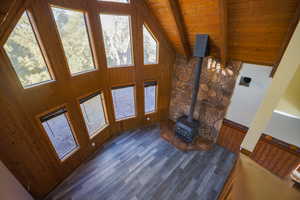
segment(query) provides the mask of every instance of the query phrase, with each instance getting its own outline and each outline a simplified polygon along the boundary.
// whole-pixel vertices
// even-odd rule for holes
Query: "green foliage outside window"
[[[31,85],[51,80],[52,79],[45,62],[26,12],[22,16],[8,39],[4,47],[9,58],[23,86],[27,87]],[[56,22],[70,70],[72,74],[86,71],[94,69],[94,65],[87,31],[83,13],[70,10],[52,7],[53,14]],[[130,16],[111,15],[107,14],[100,14],[101,21],[108,67],[125,66],[129,66],[133,65],[131,35]],[[152,64],[157,63],[157,55],[158,47],[157,42],[147,28],[143,26],[144,60],[144,64]]]
[[[71,73],[74,74],[94,69],[94,65],[90,46],[87,31],[83,13],[76,11],[52,7],[53,13],[62,42],[65,53]]]
[[[19,79],[24,88],[32,85],[51,80],[51,77],[49,73],[45,62],[38,44],[31,25],[28,17],[26,12],[24,12],[17,24],[13,30],[4,46],[4,48]]]

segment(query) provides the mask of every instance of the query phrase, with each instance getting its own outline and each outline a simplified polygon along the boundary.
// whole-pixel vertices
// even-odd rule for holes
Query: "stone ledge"
[[[165,140],[174,146],[178,149],[182,151],[189,151],[202,150],[206,151],[211,149],[213,144],[213,142],[206,139],[200,136],[197,137],[194,141],[195,142],[189,143],[190,144],[184,142],[175,136],[175,134],[174,130],[175,124],[173,121],[169,120],[168,121],[162,122],[161,125],[160,136]]]

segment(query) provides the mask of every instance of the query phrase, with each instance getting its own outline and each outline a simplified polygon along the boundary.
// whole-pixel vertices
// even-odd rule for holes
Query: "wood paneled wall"
[[[254,150],[251,155],[251,158],[259,164],[281,178],[285,178],[300,162],[300,152],[298,148],[285,143],[281,141],[275,139],[270,136],[263,134],[259,140]]]
[[[89,156],[109,139],[123,131],[167,119],[169,106],[172,66],[175,59],[175,54],[170,44],[153,16],[143,1],[131,0],[129,4],[110,3],[93,0],[49,0],[21,0],[17,2],[20,6],[15,8],[7,15],[4,28],[0,32],[0,107],[1,127],[0,140],[0,158],[24,186],[36,197],[42,197],[65,178]],[[20,17],[26,8],[32,15],[43,46],[56,80],[50,83],[27,89],[23,89],[3,48],[4,43]],[[86,13],[94,58],[97,70],[76,76],[71,76],[68,70],[67,63],[53,17],[49,7],[49,3],[71,9],[78,9]],[[134,66],[122,68],[107,68],[104,46],[98,13],[114,13],[131,15],[132,24],[132,34]],[[58,160],[47,136],[42,133],[36,117],[40,114],[62,105],[66,105],[80,148],[62,163]],[[78,98],[99,90],[103,91],[106,103],[109,126],[91,140],[88,135],[78,103]],[[137,116],[133,118],[116,122],[114,117],[111,93],[111,87],[134,84],[136,89],[136,104]],[[159,42],[159,63],[155,65],[143,65],[143,57],[142,28],[143,22],[147,24]],[[144,112],[144,90],[143,82],[148,80],[156,80],[158,84],[158,97],[157,112],[150,114],[146,116]],[[95,142],[95,148],[91,144]]]
[[[189,44],[193,50],[195,46],[196,34],[202,33],[209,35],[209,49],[212,56],[220,58],[220,50],[222,44],[220,36],[220,27],[219,2],[216,0],[209,1],[199,0],[179,0],[182,13],[184,21],[186,28]],[[174,41],[173,37],[171,41]]]
[[[172,13],[172,12],[171,8],[169,4],[169,0],[162,0],[158,1],[154,0],[146,0],[147,3],[151,9],[152,10],[153,10],[155,15],[162,27],[163,27],[166,34],[170,40],[171,40],[173,45],[177,52],[183,55],[184,55],[184,47],[182,43],[180,41],[180,34],[178,29],[177,28],[175,19]],[[178,40],[176,39],[174,38],[178,38]]]
[[[267,169],[274,174],[284,179],[300,162],[300,150],[298,147],[291,145],[267,135],[263,134],[259,140],[253,152],[248,152],[242,149],[242,152],[248,155],[252,159],[262,166]],[[221,128],[218,139],[217,144],[226,148],[233,152],[239,154],[241,144],[246,134],[247,134],[248,128],[234,122],[225,119]]]
[[[288,27],[292,21],[300,3],[300,0],[226,0],[228,27],[223,26],[224,21],[220,19],[219,13],[221,8],[218,4],[219,0],[177,0],[180,6],[190,46],[193,48],[195,43],[195,35],[201,33],[209,34],[210,38],[210,43],[211,55],[219,58],[221,49],[225,47],[222,41],[224,27],[228,32],[228,49],[227,54],[229,59],[258,64],[267,65],[275,65],[280,56],[280,52],[285,41],[289,33]],[[172,43],[178,52],[184,54],[183,46],[180,40],[180,35],[176,28],[176,23],[172,17],[172,14],[167,4],[167,0],[145,0],[149,5],[158,19]]]
[[[229,18],[229,54],[230,58],[247,62],[268,65],[274,65],[276,62],[280,52],[281,46],[285,39],[290,23],[293,19],[294,13],[296,12],[297,6],[300,2],[299,0],[266,0],[262,1],[254,0],[228,0]]]
[[[224,119],[222,127],[221,127],[217,142],[217,144],[226,148],[233,152],[238,153],[240,152],[240,147],[243,140],[248,130],[248,128],[236,123],[229,120]]]

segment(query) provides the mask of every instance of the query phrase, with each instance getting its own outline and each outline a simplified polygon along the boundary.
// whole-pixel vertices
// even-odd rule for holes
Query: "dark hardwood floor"
[[[164,140],[160,138],[159,133],[160,130],[158,125],[149,127],[125,133],[108,144],[100,151],[99,151],[89,160],[81,166],[46,198],[48,200],[52,199],[58,200],[62,199],[73,200],[118,200],[122,199],[127,200],[164,200],[168,199],[189,200],[210,200],[217,199],[221,191],[226,180],[230,173],[237,155],[215,144],[212,149],[208,151],[199,151],[183,152],[175,148]]]

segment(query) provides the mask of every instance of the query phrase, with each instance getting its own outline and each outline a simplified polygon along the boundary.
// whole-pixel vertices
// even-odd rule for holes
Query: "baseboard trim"
[[[300,149],[299,147],[292,144],[290,144],[279,139],[275,138],[270,135],[263,133],[261,136],[260,140],[264,141],[268,143],[276,146],[281,149],[285,151],[287,151],[299,157],[300,157]]]
[[[225,118],[224,117],[223,123],[224,123],[229,126],[233,128],[237,129],[243,132],[243,133],[247,133],[247,132],[249,128],[245,126],[235,122],[227,119]]]

